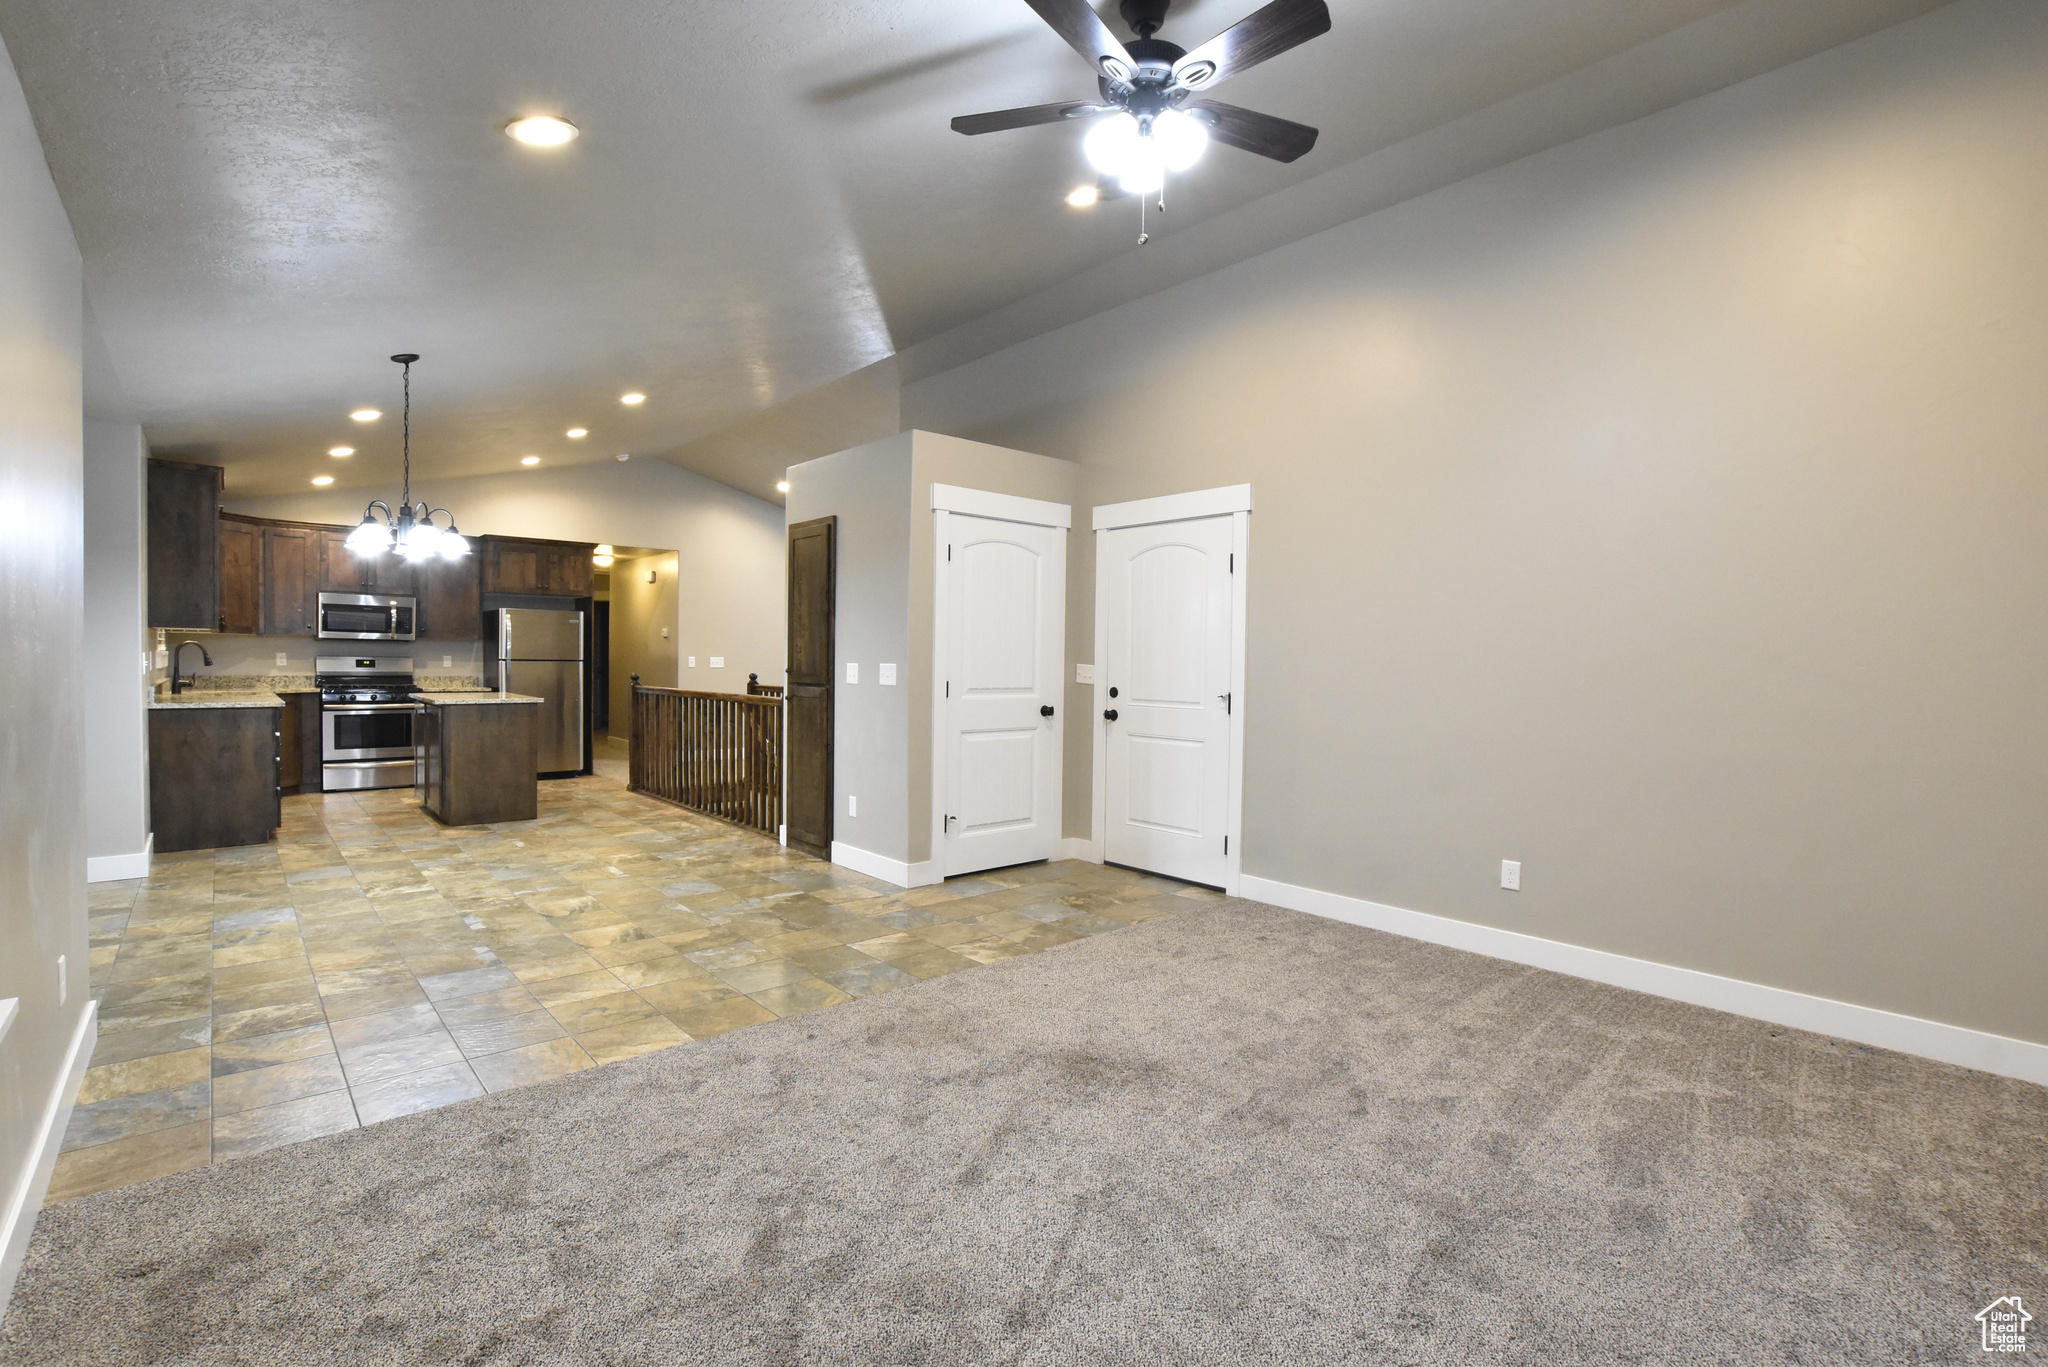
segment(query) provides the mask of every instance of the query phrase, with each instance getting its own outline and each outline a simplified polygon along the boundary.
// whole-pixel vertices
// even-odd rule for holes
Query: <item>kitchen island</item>
[[[446,825],[471,825],[534,819],[538,811],[537,762],[540,697],[492,691],[414,693],[415,715],[416,790],[423,809]]]
[[[266,691],[191,690],[177,694],[161,694],[151,699],[148,723],[151,817],[156,853],[262,844],[280,824],[279,793],[283,698]]]

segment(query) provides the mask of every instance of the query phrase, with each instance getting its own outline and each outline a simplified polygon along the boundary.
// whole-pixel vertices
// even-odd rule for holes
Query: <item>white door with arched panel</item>
[[[939,870],[946,876],[1053,858],[1060,840],[1065,565],[1067,528],[943,509],[934,513],[940,546],[934,608],[938,628],[940,787],[936,795]],[[1030,515],[1033,508],[1054,509],[1063,521],[1067,508],[1025,499],[989,504],[998,496],[982,495],[980,504]]]
[[[1114,509],[1098,509],[1098,687],[1102,857],[1108,862],[1234,890],[1238,863],[1242,662],[1244,511],[1122,526],[1101,526]],[[1171,512],[1173,500],[1148,500],[1152,513]],[[1121,505],[1138,517],[1148,516],[1145,505]]]

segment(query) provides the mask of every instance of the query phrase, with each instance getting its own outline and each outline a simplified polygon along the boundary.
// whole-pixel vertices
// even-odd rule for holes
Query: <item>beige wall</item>
[[[1540,154],[906,387],[904,422],[1080,461],[1086,505],[1247,481],[1252,483],[1246,873],[2035,1041],[2048,1041],[2038,967],[2048,952],[2048,712],[2048,463],[2042,361],[2048,350],[2048,7],[2025,0],[1964,0],[1925,17],[1658,115]],[[1497,889],[1500,859],[1524,861],[1524,892]]]
[[[83,591],[85,750],[87,857],[135,856],[143,852],[149,829],[146,708],[150,671],[144,667],[140,649],[152,637],[147,625],[146,558],[146,448],[139,424],[93,421],[83,426]]]
[[[611,571],[610,734],[623,738],[630,734],[631,675],[639,673],[642,685],[653,687],[686,687],[711,691],[744,692],[745,674],[741,673],[735,686],[728,670],[711,675],[715,683],[700,680],[701,669],[685,679],[680,668],[676,635],[678,554],[668,552],[616,561]],[[664,626],[671,628],[666,640],[660,632]],[[647,583],[650,570],[656,582]]]
[[[0,383],[0,503],[8,521],[0,542],[0,767],[0,999],[18,999],[18,1014],[0,1039],[0,1223],[22,1202],[19,1224],[0,1224],[0,1314],[10,1292],[38,1209],[58,1135],[47,1152],[39,1150],[45,1116],[57,1102],[72,1044],[90,1004],[85,886],[86,814],[83,793],[83,499],[80,257],[11,63],[0,47]]]

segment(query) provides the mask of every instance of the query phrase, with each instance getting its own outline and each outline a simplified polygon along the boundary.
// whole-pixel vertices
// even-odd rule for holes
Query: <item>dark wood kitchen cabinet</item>
[[[573,597],[589,596],[593,591],[592,544],[494,538],[483,538],[483,571],[482,592],[491,593]]]
[[[537,811],[538,730],[541,710],[537,702],[464,701],[447,703],[433,701],[431,695],[415,706],[416,794],[424,810],[444,824],[462,826],[535,819]]]
[[[320,591],[410,596],[415,594],[414,566],[388,551],[373,557],[358,557],[345,545],[352,528],[333,528],[322,531]]]
[[[279,825],[280,708],[274,707],[191,707],[150,710],[148,727],[151,815],[156,853],[262,844]]]
[[[257,634],[261,625],[262,587],[261,563],[262,539],[260,528],[250,520],[222,514],[218,528],[219,588],[218,631],[230,634]]]
[[[262,631],[264,635],[313,636],[317,631],[317,599],[321,584],[322,531],[312,527],[266,524],[261,527],[262,555]]]
[[[473,552],[454,561],[436,559],[420,567],[417,573],[419,608],[417,635],[422,639],[441,641],[469,641],[478,639],[481,630],[480,579],[479,557]]]
[[[285,705],[279,739],[281,744],[280,780],[282,793],[316,793],[323,790],[323,766],[321,716],[321,696],[317,693],[290,693],[282,695]]]
[[[222,475],[221,468],[151,460],[147,470],[148,576],[148,624],[153,627],[210,631],[219,629],[220,603],[219,503]]]

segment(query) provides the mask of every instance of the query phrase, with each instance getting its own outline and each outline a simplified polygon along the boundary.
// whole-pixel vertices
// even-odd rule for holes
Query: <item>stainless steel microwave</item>
[[[380,640],[411,641],[415,639],[417,601],[415,597],[333,593],[321,593],[318,597],[318,637],[322,639]]]

